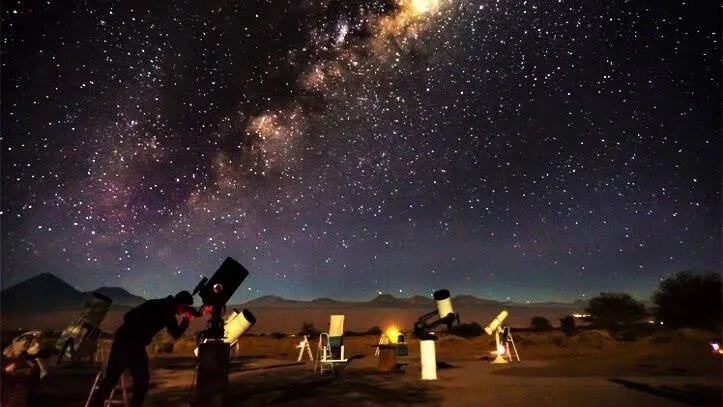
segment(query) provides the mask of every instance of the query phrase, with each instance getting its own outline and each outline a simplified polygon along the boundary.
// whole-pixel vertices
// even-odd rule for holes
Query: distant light
[[[501,344],[497,346],[497,354],[500,355],[504,355],[506,353],[506,349],[504,345],[502,344]]]
[[[572,315],[575,318],[584,318],[589,317],[592,315],[588,314],[577,313]]]

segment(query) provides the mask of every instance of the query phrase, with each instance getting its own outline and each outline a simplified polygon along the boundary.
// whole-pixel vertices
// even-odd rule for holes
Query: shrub
[[[585,311],[590,315],[591,326],[611,330],[629,327],[647,316],[645,306],[640,302],[632,298],[629,294],[623,293],[601,293],[600,295],[589,300],[588,306]]]
[[[566,335],[574,335],[576,332],[576,325],[575,318],[569,315],[565,317],[560,319],[560,327],[562,332]]]
[[[281,332],[274,332],[270,334],[271,337],[278,340],[285,338],[289,335],[286,334]]]
[[[674,329],[685,327],[719,331],[721,326],[722,316],[722,297],[723,293],[720,276],[715,273],[696,274],[688,271],[679,273],[672,277],[666,279],[661,282],[657,291],[653,294],[652,298],[654,305],[654,314],[657,320],[663,322],[664,326]]]
[[[305,321],[302,324],[301,330],[299,331],[298,336],[305,336],[314,337],[318,335],[319,335],[319,333],[315,327],[313,323]]]
[[[372,335],[377,336],[382,334],[383,333],[382,329],[378,326],[373,326],[373,327],[368,330],[367,330],[366,334],[368,335]]]
[[[541,332],[542,331],[548,331],[552,330],[552,326],[547,318],[540,316],[534,316],[531,320],[530,326],[533,331]]]

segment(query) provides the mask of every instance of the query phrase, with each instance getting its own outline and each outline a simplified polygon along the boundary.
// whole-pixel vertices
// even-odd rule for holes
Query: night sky
[[[245,1],[51,0],[2,2],[2,288],[42,272],[51,272],[82,290],[115,285],[150,298],[193,288],[202,275],[210,276],[228,255],[243,263],[251,273],[234,300],[271,294],[300,299],[324,297],[367,301],[381,292],[403,297],[444,289],[496,300],[536,301],[585,299],[604,291],[624,291],[646,300],[662,278],[684,269],[721,271],[721,8],[716,2],[670,1],[432,0],[368,1],[325,0]]]

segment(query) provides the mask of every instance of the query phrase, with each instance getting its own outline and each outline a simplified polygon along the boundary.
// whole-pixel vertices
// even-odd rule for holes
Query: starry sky
[[[680,270],[721,270],[721,9],[715,2],[670,1],[466,0],[268,0],[264,1],[18,0],[2,2],[2,135],[2,288],[42,272],[52,272],[81,290],[117,285],[149,298],[193,288],[202,275],[210,276],[228,255],[245,265],[251,274],[233,299],[242,300],[270,294],[299,299],[322,297],[364,301],[384,292],[403,297],[444,289],[491,299],[521,301],[569,301],[588,298],[602,291],[624,291],[646,300],[662,279]]]

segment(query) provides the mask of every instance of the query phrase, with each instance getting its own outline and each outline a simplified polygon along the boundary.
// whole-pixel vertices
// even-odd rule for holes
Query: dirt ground
[[[721,406],[721,359],[712,355],[703,335],[693,332],[674,333],[628,342],[616,342],[605,333],[594,331],[570,338],[559,333],[518,335],[514,338],[522,361],[503,365],[493,365],[487,360],[493,343],[489,337],[472,338],[445,337],[437,341],[438,381],[421,381],[417,341],[409,341],[410,356],[399,360],[403,369],[394,373],[379,373],[373,347],[378,337],[346,337],[344,343],[351,361],[333,374],[314,373],[313,361],[296,362],[298,338],[277,339],[256,337],[243,338],[241,350],[234,358],[229,379],[229,406],[479,406],[492,405],[515,406]],[[188,406],[192,395],[194,375],[194,359],[186,350],[172,354],[152,355],[152,387],[146,399],[146,406]],[[97,368],[88,365],[74,368],[59,368],[41,382],[36,407],[84,405]],[[312,350],[316,350],[316,340],[312,340]]]

